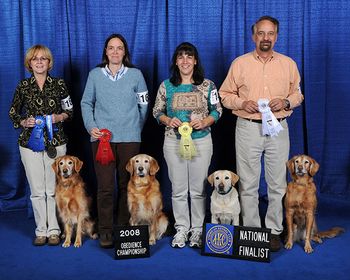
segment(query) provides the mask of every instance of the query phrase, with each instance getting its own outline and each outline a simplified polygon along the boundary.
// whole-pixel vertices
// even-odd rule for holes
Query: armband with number
[[[73,104],[71,99],[69,95],[67,97],[61,100],[61,106],[63,110],[69,110],[73,109]]]

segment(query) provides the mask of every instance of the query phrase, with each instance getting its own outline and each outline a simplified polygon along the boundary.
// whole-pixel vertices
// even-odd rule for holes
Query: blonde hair
[[[52,69],[53,65],[53,57],[51,52],[50,49],[43,45],[41,45],[37,44],[28,49],[26,53],[25,58],[24,65],[29,72],[33,73],[32,69],[30,65],[31,60],[36,56],[39,51],[42,51],[45,57],[49,59],[49,62],[48,71]]]

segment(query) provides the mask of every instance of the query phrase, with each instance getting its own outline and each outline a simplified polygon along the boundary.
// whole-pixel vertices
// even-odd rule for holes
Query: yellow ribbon
[[[195,145],[193,142],[191,137],[192,129],[188,122],[183,122],[181,126],[178,129],[179,132],[181,136],[179,150],[181,158],[182,157],[187,160],[190,160],[197,154]]]

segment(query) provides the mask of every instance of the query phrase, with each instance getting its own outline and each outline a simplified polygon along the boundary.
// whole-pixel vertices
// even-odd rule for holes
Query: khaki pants
[[[36,236],[44,236],[48,237],[53,234],[59,234],[60,232],[59,226],[57,221],[56,212],[55,193],[56,181],[55,174],[51,166],[54,161],[55,160],[48,157],[46,152],[33,152],[32,150],[20,146],[19,148],[22,162],[25,170],[27,179],[30,187],[31,195],[30,197],[32,204],[36,226],[35,232]],[[56,148],[58,157],[66,154],[66,145],[62,145],[57,147]]]
[[[180,230],[187,231],[191,230],[196,231],[202,231],[202,228],[205,216],[206,197],[205,188],[206,179],[208,175],[208,170],[213,152],[212,141],[211,135],[210,134],[202,138],[193,140],[196,146],[197,151],[197,155],[190,160],[185,160],[179,156],[179,140],[174,137],[165,137],[163,150],[165,159],[168,166],[168,172],[172,187],[172,205],[175,222],[175,229]]]
[[[286,163],[288,159],[290,147],[288,125],[286,120],[281,121],[281,125],[285,129],[279,133],[277,137],[262,136],[262,125],[242,118],[238,118],[236,128],[236,155],[237,173],[240,177],[239,183],[239,187],[242,215],[244,226],[261,227],[261,223],[259,213],[259,200],[258,193],[261,170],[261,159],[264,155],[265,171],[265,177],[268,188],[268,207],[265,219],[265,226],[271,229],[272,234],[280,234],[283,229],[282,223],[283,219],[283,210],[282,199],[285,193],[287,185],[286,178]]]

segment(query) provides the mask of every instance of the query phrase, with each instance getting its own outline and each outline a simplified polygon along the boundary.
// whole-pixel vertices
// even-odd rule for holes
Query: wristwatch
[[[285,108],[283,109],[289,110],[290,108],[290,101],[288,99],[284,99],[285,104]]]

